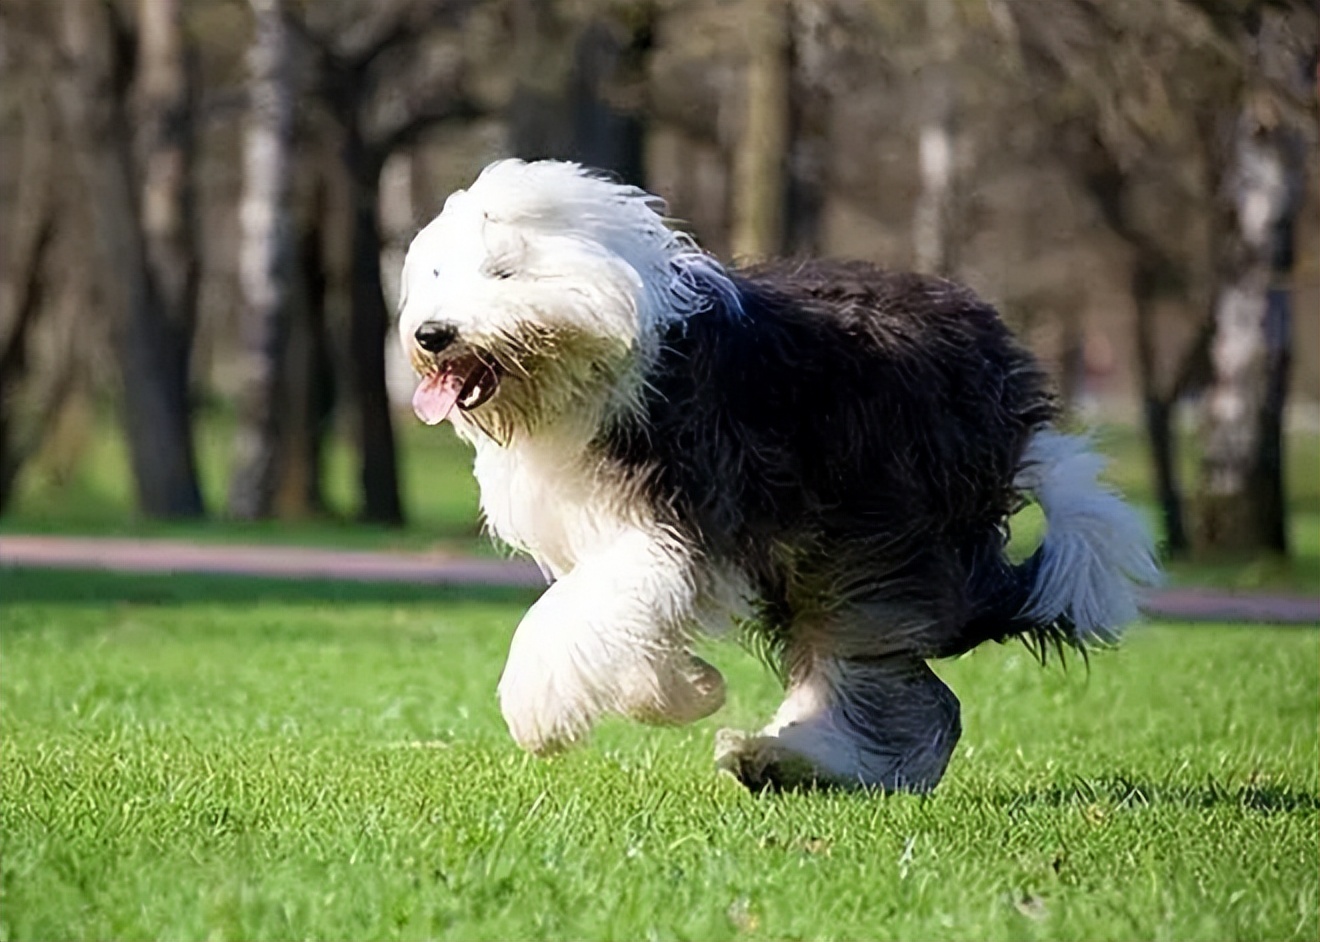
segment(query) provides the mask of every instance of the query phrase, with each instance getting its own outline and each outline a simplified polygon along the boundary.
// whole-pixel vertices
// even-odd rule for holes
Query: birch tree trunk
[[[197,274],[191,182],[192,151],[191,115],[193,83],[184,36],[180,0],[140,0],[136,88],[130,120],[119,41],[123,32],[113,5],[103,0],[66,0],[59,17],[64,63],[55,86],[62,116],[86,190],[105,275],[101,280],[111,313],[115,349],[123,391],[123,413],[139,510],[149,517],[191,517],[203,514],[194,453],[189,396],[190,357],[196,304]]]
[[[1210,385],[1204,399],[1196,547],[1203,554],[1243,554],[1264,550],[1288,553],[1283,476],[1283,417],[1290,363],[1291,327],[1291,289],[1294,231],[1305,184],[1305,139],[1276,90],[1266,88],[1262,76],[1302,72],[1301,63],[1271,61],[1271,57],[1291,55],[1277,19],[1265,16],[1258,34],[1248,39],[1249,76],[1244,105],[1234,123],[1231,154],[1225,180],[1225,252],[1213,314]]]
[[[288,333],[292,270],[292,227],[290,223],[290,199],[293,134],[293,107],[288,32],[281,0],[250,0],[255,20],[255,36],[249,52],[250,115],[244,155],[244,189],[241,209],[240,286],[243,304],[244,365],[243,374],[246,386],[240,396],[235,466],[229,494],[229,514],[242,520],[271,517],[280,474],[281,415],[285,404],[284,354]]]

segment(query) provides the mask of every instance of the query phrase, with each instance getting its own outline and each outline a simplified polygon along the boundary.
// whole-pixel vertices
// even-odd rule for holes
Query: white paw
[[[555,669],[558,665],[520,660],[511,657],[500,680],[498,694],[502,714],[511,735],[521,748],[539,755],[551,754],[568,748],[585,737],[599,713],[599,709],[572,670]]]
[[[502,712],[514,740],[523,748],[540,755],[563,750],[584,738],[601,714],[618,713],[652,725],[680,725],[696,721],[717,711],[724,703],[726,685],[717,668],[685,651],[660,651],[620,646],[562,647],[530,651],[515,641],[498,688]]]

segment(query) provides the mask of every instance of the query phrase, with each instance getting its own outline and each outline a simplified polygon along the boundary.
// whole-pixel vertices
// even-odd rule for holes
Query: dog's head
[[[569,412],[598,420],[636,399],[646,362],[663,327],[705,305],[698,270],[727,281],[717,262],[700,252],[690,239],[666,226],[661,201],[634,187],[618,184],[571,163],[504,160],[488,166],[470,188],[452,193],[439,216],[414,237],[403,268],[399,330],[406,354],[422,378],[413,402],[418,416],[432,425],[450,417],[461,430],[472,425],[501,441],[520,431],[533,431]]]

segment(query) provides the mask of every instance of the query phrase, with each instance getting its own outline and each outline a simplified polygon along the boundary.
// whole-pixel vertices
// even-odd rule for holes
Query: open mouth
[[[413,406],[418,417],[428,425],[435,425],[447,418],[455,407],[465,412],[478,408],[490,399],[496,391],[500,380],[500,369],[476,353],[466,353],[444,362],[434,371],[423,377],[413,397]]]

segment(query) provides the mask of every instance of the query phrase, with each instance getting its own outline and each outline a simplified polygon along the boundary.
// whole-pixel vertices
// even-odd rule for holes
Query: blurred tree
[[[1291,358],[1295,223],[1302,206],[1305,185],[1307,138],[1315,116],[1316,21],[1290,14],[1286,7],[1252,6],[1222,30],[1240,49],[1245,75],[1236,112],[1227,116],[1228,152],[1218,193],[1222,207],[1220,253],[1212,315],[1211,378],[1205,394],[1196,538],[1200,553],[1250,554],[1261,550],[1288,553],[1284,484],[1283,421]]]
[[[101,284],[110,312],[124,400],[123,412],[139,510],[151,517],[191,517],[204,513],[194,457],[189,388],[191,345],[196,311],[198,266],[192,185],[194,73],[179,0],[139,0],[136,30],[109,0],[68,0],[58,9],[60,65],[55,88],[65,130],[84,184],[102,260]]]
[[[664,5],[665,15],[656,18],[647,92],[656,185],[709,249],[718,253],[756,257],[787,253],[813,255],[826,251],[826,217],[831,195],[831,168],[838,162],[841,124],[836,113],[840,100],[860,100],[877,71],[870,39],[875,33],[874,10],[866,4],[833,0],[779,0],[713,4],[691,0]]]
[[[572,160],[617,174],[621,179],[639,186],[646,184],[644,160],[647,123],[643,100],[643,81],[656,11],[653,3],[598,2],[578,9],[550,0],[511,0],[508,10],[515,64],[515,79],[506,117],[510,154],[529,160],[552,158]]]
[[[293,231],[290,205],[292,166],[294,84],[283,0],[249,0],[254,17],[254,37],[250,48],[249,121],[244,158],[244,191],[241,208],[240,289],[243,305],[245,363],[241,372],[247,387],[240,392],[234,470],[230,486],[228,508],[231,515],[241,519],[262,519],[272,515],[280,472],[281,416],[285,407],[285,352],[293,293]]]
[[[651,43],[651,19],[655,10],[648,4],[637,4],[627,9],[628,16],[596,16],[586,23],[576,41],[573,72],[570,78],[570,99],[573,105],[573,127],[577,159],[587,165],[612,171],[625,181],[640,186],[646,185],[645,146],[647,123],[641,100],[641,78],[645,73],[644,61]]]
[[[806,256],[819,255],[823,249],[822,229],[827,195],[827,171],[830,156],[829,121],[836,81],[832,77],[840,68],[839,57],[827,37],[832,26],[832,7],[823,3],[793,1],[789,9],[789,130],[788,134],[786,215],[783,250],[791,254]]]
[[[1294,8],[1287,0],[939,0],[917,4],[850,0],[281,0],[295,38],[288,57],[297,96],[285,351],[276,378],[286,386],[266,418],[280,417],[277,512],[298,515],[322,510],[319,454],[340,405],[360,449],[363,515],[388,521],[401,515],[380,356],[388,319],[379,273],[397,261],[418,200],[430,204],[497,153],[577,158],[663,192],[709,248],[728,255],[733,219],[780,219],[756,235],[754,253],[834,253],[957,272],[997,299],[1045,357],[1061,347],[1066,391],[1086,374],[1096,393],[1131,372],[1137,378],[1170,545],[1175,551],[1232,527],[1184,511],[1175,430],[1178,403],[1220,384],[1238,404],[1282,403],[1287,331],[1251,332],[1254,315],[1214,318],[1223,299],[1260,280],[1259,245],[1245,245],[1235,205],[1261,202],[1241,189],[1274,127],[1274,84],[1252,94],[1248,13]],[[90,390],[111,350],[126,377],[133,348],[146,385],[184,403],[190,330],[174,318],[190,278],[178,265],[188,204],[178,125],[150,120],[145,68],[146,28],[182,4],[198,54],[197,90],[199,210],[207,239],[195,370],[222,396],[244,384],[234,355],[242,346],[237,300],[241,127],[224,119],[247,104],[245,60],[252,20],[246,3],[200,4],[185,0],[0,0],[5,78],[0,101],[9,143],[19,141],[11,103],[24,89],[17,51],[62,50],[46,84],[69,128],[55,145],[58,175],[79,167],[107,185],[56,186],[56,223],[43,266],[19,262],[34,244],[26,222],[40,190],[17,182],[19,159],[0,164],[5,261],[23,265],[25,280],[5,275],[0,332],[1,427],[13,432],[41,415],[42,388],[56,389],[65,311],[78,311],[77,358],[63,361]],[[1255,430],[1206,419],[1200,427],[1210,451],[1193,510],[1210,506],[1209,471],[1261,447],[1255,465],[1269,467],[1271,405]],[[124,378],[125,425],[138,424],[131,449],[162,472],[173,464],[171,421],[137,405]],[[390,153],[407,165],[409,196],[380,217],[381,170]],[[93,254],[120,278],[100,278],[102,304],[86,303],[96,285],[68,289]],[[161,311],[163,344],[127,342],[147,330],[136,306]],[[1228,347],[1252,351],[1245,372],[1218,369]],[[1119,338],[1112,311],[1127,311],[1133,298],[1134,330]],[[15,40],[15,21],[32,16],[47,24]],[[1004,26],[1010,45],[981,42],[992,22]],[[91,55],[68,56],[79,21]],[[44,305],[23,306],[29,286],[46,286]],[[482,113],[474,94],[503,122],[462,120]],[[150,365],[181,350],[183,368]],[[1234,136],[1248,113],[1258,132]],[[1218,503],[1247,513],[1254,499]],[[114,344],[97,340],[103,325],[113,325]],[[1267,303],[1271,326],[1288,323]],[[86,310],[118,313],[89,321]]]
[[[338,6],[329,11],[340,17],[347,9],[348,21],[317,25],[290,9],[286,21],[314,52],[318,94],[336,124],[340,157],[348,187],[347,227],[350,234],[349,374],[359,452],[363,518],[395,525],[404,520],[398,482],[396,446],[387,390],[384,345],[390,323],[381,278],[382,239],[379,216],[381,172],[389,155],[412,144],[428,129],[444,121],[470,120],[482,112],[464,91],[461,49],[438,47],[437,29],[452,28],[461,21],[472,4],[458,0],[415,0],[350,9]]]
[[[785,201],[788,191],[786,157],[789,151],[790,113],[790,9],[787,0],[742,0],[747,42],[742,126],[732,165],[732,252],[736,258],[752,260],[780,254],[784,250],[785,227]]]
[[[1203,381],[1207,332],[1201,326],[1192,342],[1173,353],[1161,352],[1161,305],[1167,302],[1189,306],[1196,302],[1190,294],[1197,277],[1190,269],[1191,263],[1169,248],[1143,224],[1131,180],[1099,138],[1089,137],[1073,155],[1075,167],[1109,227],[1131,247],[1129,289],[1135,310],[1136,365],[1144,425],[1151,456],[1156,495],[1161,508],[1168,553],[1179,556],[1191,548],[1185,514],[1184,492],[1178,473],[1178,442],[1175,416],[1178,403]],[[1176,364],[1172,372],[1163,367],[1171,357]]]
[[[956,239],[952,230],[956,222],[955,197],[955,112],[953,67],[958,45],[958,20],[955,0],[926,0],[923,5],[931,52],[924,70],[923,114],[918,139],[918,160],[921,188],[917,199],[913,225],[914,263],[919,271],[950,275],[956,268]]]
[[[575,148],[568,87],[572,25],[560,13],[561,4],[546,0],[510,0],[507,9],[513,54],[514,85],[507,109],[508,146],[511,154],[527,160],[555,158],[573,159]]]
[[[329,241],[335,224],[329,195],[332,157],[313,139],[302,153],[297,173],[305,188],[299,203],[291,281],[289,337],[284,350],[284,402],[280,424],[280,474],[274,509],[281,518],[299,518],[323,514],[327,508],[323,487],[323,461],[335,403],[335,373],[329,334],[329,310],[336,287],[332,285]]]
[[[1093,199],[1102,219],[1130,248],[1130,291],[1134,307],[1137,374],[1157,496],[1161,506],[1167,549],[1177,555],[1190,547],[1178,470],[1174,418],[1176,403],[1204,377],[1206,330],[1198,327],[1191,342],[1173,350],[1164,310],[1200,311],[1206,302],[1194,287],[1205,282],[1208,246],[1204,234],[1213,171],[1209,132],[1217,106],[1233,89],[1233,61],[1210,23],[1182,0],[1060,0],[1055,5],[1000,2],[998,22],[1005,27],[1022,56],[1027,81],[1050,144]]]
[[[1276,292],[1269,302],[1269,285],[1291,271],[1292,223],[1300,203],[1302,165],[1295,124],[1289,127],[1280,76],[1305,74],[1299,62],[1314,55],[1315,11],[1285,0],[1062,0],[1052,5],[1003,3],[1028,66],[1039,70],[1040,103],[1054,125],[1056,143],[1096,201],[1104,221],[1131,246],[1139,380],[1169,548],[1175,554],[1191,547],[1176,470],[1174,409],[1184,395],[1210,385],[1202,442],[1205,453],[1199,505],[1198,549],[1284,549],[1285,504],[1282,499],[1281,422],[1287,375],[1287,291]],[[1279,17],[1289,20],[1283,35],[1309,37],[1309,52],[1293,50],[1289,62],[1264,62],[1253,24]],[[1169,326],[1158,314],[1165,302],[1195,312],[1196,328],[1176,356],[1160,350]],[[1261,221],[1252,230],[1250,205]]]
[[[0,302],[0,514],[5,510],[23,465],[36,449],[51,417],[60,405],[68,382],[55,383],[45,405],[27,412],[36,414],[35,421],[19,413],[19,387],[27,377],[32,333],[39,317],[44,313],[48,274],[47,260],[55,231],[56,212],[53,168],[57,159],[44,88],[47,71],[30,61],[17,73],[22,79],[20,108],[24,119],[18,154],[17,200],[10,215],[6,244],[9,277],[5,279],[6,292]]]

